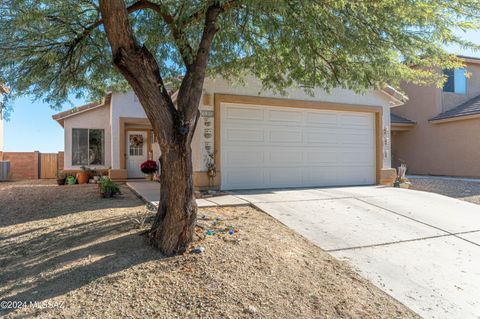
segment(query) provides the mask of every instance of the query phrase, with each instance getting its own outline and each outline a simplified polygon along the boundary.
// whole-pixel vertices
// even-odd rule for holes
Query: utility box
[[[10,161],[0,161],[0,181],[6,181],[9,179],[10,173]]]

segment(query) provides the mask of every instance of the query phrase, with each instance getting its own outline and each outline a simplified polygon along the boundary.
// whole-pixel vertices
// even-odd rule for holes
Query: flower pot
[[[64,178],[57,178],[57,184],[60,185],[65,185],[65,183],[66,179]]]
[[[84,184],[88,183],[89,178],[89,174],[86,172],[82,172],[84,171],[77,173],[76,176],[77,180],[79,184]]]
[[[153,175],[149,174],[147,175],[146,176],[146,180],[148,181],[152,181],[153,179]]]

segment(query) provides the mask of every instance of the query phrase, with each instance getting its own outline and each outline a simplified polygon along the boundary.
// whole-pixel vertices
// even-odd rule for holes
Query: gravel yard
[[[147,245],[144,233],[149,225],[141,225],[136,221],[150,214],[143,203],[125,186],[121,186],[123,195],[114,199],[100,199],[95,185],[58,186],[50,182],[0,183],[0,301],[41,302],[21,309],[0,309],[0,317],[81,318],[252,318],[413,318],[417,316],[354,272],[347,264],[340,262],[265,214],[248,207],[199,209],[198,239],[191,247],[202,246],[206,250],[202,253],[166,258]],[[225,235],[221,230],[225,228],[230,229]]]
[[[412,189],[436,193],[451,197],[456,198],[477,204],[480,204],[480,180],[471,180],[458,178],[426,176],[415,176],[408,178],[412,184]]]

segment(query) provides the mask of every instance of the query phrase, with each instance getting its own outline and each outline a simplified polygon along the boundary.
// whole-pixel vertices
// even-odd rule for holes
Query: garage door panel
[[[357,151],[345,151],[341,153],[340,158],[340,162],[343,163],[351,164],[356,166],[361,165],[367,165],[371,164],[374,159],[370,154],[361,150]]]
[[[303,134],[301,130],[299,129],[294,130],[290,129],[282,129],[284,130],[276,129],[270,129],[268,133],[269,138],[267,142],[274,143],[292,143],[301,144],[303,141]]]
[[[303,153],[301,150],[295,151],[290,151],[272,150],[270,151],[266,151],[269,153],[268,162],[273,165],[278,164],[283,165],[287,164],[294,165],[302,165],[303,161]]]
[[[307,125],[312,124],[316,126],[335,127],[338,123],[338,115],[334,113],[330,112],[323,111],[313,112],[306,111],[305,113],[306,117],[306,123]]]
[[[261,166],[265,163],[264,152],[258,149],[256,150],[244,150],[240,151],[232,150],[227,150],[225,153],[225,163],[224,163],[226,167],[251,166]]]
[[[253,107],[237,106],[229,106],[226,110],[226,116],[225,114],[226,119],[233,120],[246,120],[263,121],[264,119],[264,110],[260,108]]]
[[[324,186],[375,184],[375,127],[374,114],[334,111],[304,109],[267,106],[255,106],[258,110],[252,110],[251,106],[228,104],[221,104],[221,188],[229,189]],[[262,120],[251,120],[262,116]],[[229,113],[231,107],[235,111]],[[248,111],[242,112],[242,107]]]
[[[303,167],[280,167],[278,168],[269,168],[265,170],[268,172],[267,179],[267,185],[273,185],[270,187],[299,187],[303,185]]]
[[[356,114],[341,114],[340,117],[339,123],[343,125],[352,126],[356,126],[371,127],[373,123],[373,119],[371,115],[367,113],[360,113]]]
[[[334,150],[312,151],[307,152],[306,158],[306,162],[308,165],[329,164],[336,165],[340,160],[340,156],[337,150],[333,149]]]
[[[315,144],[319,143],[327,145],[334,145],[338,144],[338,133],[336,130],[330,129],[307,129],[309,128],[305,129],[305,141],[307,144]],[[318,145],[314,146],[318,148]]]
[[[340,179],[339,181],[339,176],[338,172],[330,167],[320,166],[313,167],[313,169],[304,171],[304,178],[305,186],[333,186],[342,185]]]
[[[239,141],[243,143],[248,142],[262,142],[265,140],[264,135],[264,130],[261,128],[227,128],[226,131],[226,137],[227,141],[234,142]]]
[[[261,168],[233,168],[226,171],[222,173],[222,185],[229,185],[229,189],[239,189],[258,188],[267,187],[263,185],[267,185],[264,181],[264,177],[265,171]]]
[[[375,171],[375,166],[364,166],[350,167],[342,166],[339,170],[341,176],[349,177],[350,185],[359,185],[372,184],[376,182],[374,177]],[[369,173],[371,174],[364,174]]]
[[[291,123],[301,123],[303,120],[303,114],[298,112],[292,111],[269,110],[267,114],[268,114],[267,120],[274,122]]]

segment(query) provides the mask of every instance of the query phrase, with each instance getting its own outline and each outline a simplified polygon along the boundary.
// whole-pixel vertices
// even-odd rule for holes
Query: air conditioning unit
[[[6,181],[9,179],[10,169],[10,161],[0,161],[0,181]]]

